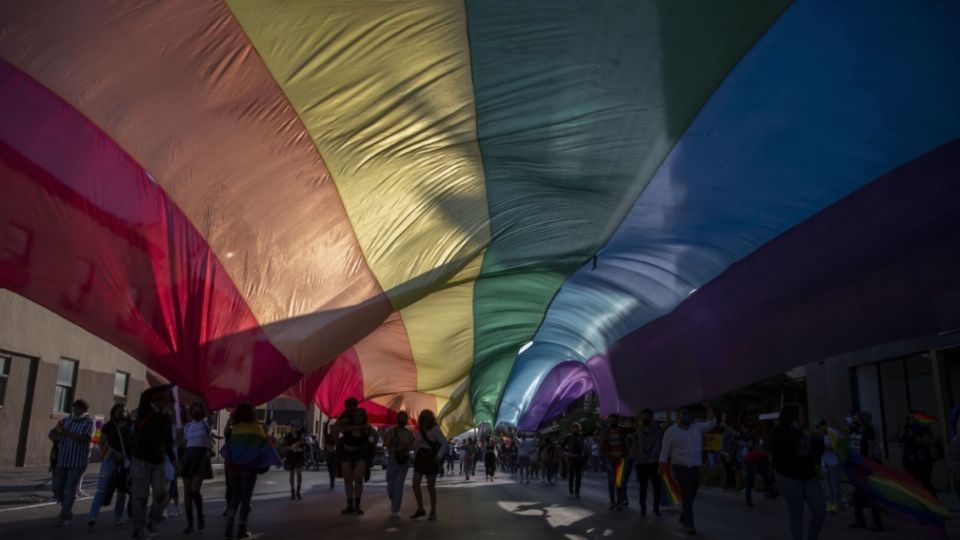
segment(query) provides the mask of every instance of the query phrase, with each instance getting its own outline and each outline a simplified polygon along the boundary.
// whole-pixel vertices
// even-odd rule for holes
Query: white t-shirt
[[[696,422],[685,428],[680,427],[677,423],[668,428],[664,434],[659,461],[688,467],[697,467],[702,465],[702,451],[704,434],[712,430],[716,424],[716,419],[705,422]]]
[[[194,420],[184,425],[183,430],[187,448],[196,447],[208,448],[210,441],[210,430],[205,420],[198,421]]]

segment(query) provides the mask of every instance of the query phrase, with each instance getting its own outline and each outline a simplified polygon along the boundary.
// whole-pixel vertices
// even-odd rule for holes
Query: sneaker
[[[697,533],[696,529],[693,527],[689,527],[689,526],[684,528],[685,533],[689,535],[696,535]]]
[[[142,540],[146,538],[143,533],[141,529],[135,529],[137,528],[133,529],[133,530],[131,538],[134,540]]]
[[[64,527],[68,525],[69,524],[69,520],[62,518],[58,518],[55,523],[56,528],[57,527]]]
[[[90,519],[87,523],[87,526],[91,528],[95,526],[96,525],[96,521],[94,519]]]
[[[653,514],[658,517],[662,516],[661,515],[659,508],[654,508],[653,510]]]
[[[751,508],[755,508],[755,504],[751,502],[747,502],[746,505],[747,507]]]
[[[428,520],[431,521],[435,521],[437,520],[437,516],[435,512],[431,512],[429,515]]]
[[[126,520],[122,519],[118,519],[113,522],[114,527],[115,526],[125,526],[126,524]]]
[[[391,512],[389,516],[391,520],[392,519],[400,519],[401,516],[400,516],[399,512]]]
[[[423,510],[417,510],[415,513],[410,516],[410,519],[416,519],[422,517],[426,515],[426,512]]]

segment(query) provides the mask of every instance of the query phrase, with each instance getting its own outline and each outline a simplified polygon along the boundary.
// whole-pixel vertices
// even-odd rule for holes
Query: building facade
[[[901,468],[902,449],[897,437],[911,410],[920,409],[938,419],[930,426],[936,443],[935,456],[943,458],[952,432],[948,421],[960,403],[960,333],[949,333],[933,337],[882,346],[805,365],[810,417],[842,422],[853,412],[864,410],[871,413],[886,464]],[[935,462],[933,485],[940,490],[948,490],[951,480],[942,458]]]
[[[114,403],[121,401],[134,405],[145,384],[146,367],[124,352],[48,310],[5,289],[0,289],[0,467],[47,466],[51,445],[46,435],[57,421],[68,414],[73,400],[83,398],[89,403],[91,416],[107,418]]]

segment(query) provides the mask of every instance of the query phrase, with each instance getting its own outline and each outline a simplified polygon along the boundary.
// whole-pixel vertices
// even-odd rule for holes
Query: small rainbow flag
[[[916,410],[911,413],[912,420],[921,424],[928,425],[932,424],[937,418],[928,414],[921,410]]]
[[[671,506],[680,504],[681,500],[681,491],[679,486],[672,474],[671,469],[668,465],[661,466],[661,476],[662,488],[661,504],[664,506]]]
[[[241,468],[262,469],[281,465],[282,461],[259,424],[243,423],[233,424],[230,437],[221,449],[219,454],[231,465]]]
[[[620,458],[617,463],[614,470],[615,486],[618,488],[624,486],[625,475],[627,475],[625,461],[627,460]]]

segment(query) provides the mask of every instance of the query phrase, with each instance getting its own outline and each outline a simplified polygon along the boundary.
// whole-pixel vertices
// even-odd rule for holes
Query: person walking
[[[369,425],[366,410],[359,407],[352,411],[352,420],[340,430],[340,439],[337,447],[342,447],[341,458],[340,462],[344,481],[347,500],[347,507],[340,513],[345,515],[349,514],[362,515],[361,501],[365,476],[369,467],[372,463],[371,454],[371,445],[375,448],[378,438],[376,430]]]
[[[661,470],[670,467],[681,492],[682,510],[680,521],[688,534],[696,534],[693,505],[699,487],[704,435],[715,427],[717,421],[711,407],[707,406],[707,422],[694,422],[693,414],[689,407],[680,407],[677,423],[669,427],[664,434],[659,458]]]
[[[935,498],[936,491],[932,483],[933,461],[933,438],[929,425],[917,418],[929,417],[921,411],[915,409],[908,418],[898,437],[903,449],[902,466],[905,471],[924,486]]]
[[[872,425],[872,415],[867,411],[861,411],[848,419],[850,426],[850,446],[849,451],[856,452],[865,457],[873,459],[878,462],[882,461],[877,442],[876,432]],[[867,528],[864,511],[867,506],[871,509],[872,525],[869,530],[878,531],[884,530],[878,508],[869,494],[857,487],[854,494],[854,503],[855,521],[847,526],[854,528]]]
[[[410,459],[415,440],[413,432],[407,426],[409,418],[405,411],[400,411],[397,415],[397,424],[384,435],[383,442],[386,466],[386,480],[388,496],[391,503],[390,508],[390,519],[399,519],[406,477],[411,464]]]
[[[582,475],[585,456],[585,442],[581,432],[581,425],[578,423],[573,423],[571,427],[571,432],[566,435],[563,442],[563,456],[566,461],[567,465],[568,492],[571,495],[579,499],[582,480]]]
[[[531,473],[531,457],[536,451],[535,440],[520,433],[518,447],[518,466],[520,482],[529,484]]]
[[[838,456],[835,450],[834,444],[827,432],[828,427],[826,420],[820,420],[817,424],[818,431],[823,434],[824,451],[821,460],[821,467],[823,471],[828,496],[827,511],[834,514],[840,510],[841,491],[840,486],[840,479],[842,472],[842,466]]]
[[[152,534],[156,525],[164,519],[164,513],[168,500],[168,487],[164,459],[176,464],[174,452],[174,439],[169,411],[173,404],[171,391],[172,385],[163,385],[147,389],[142,393],[137,410],[133,433],[132,463],[130,472],[132,477],[131,502],[133,509],[134,528],[132,538],[137,539],[144,538],[144,528]],[[148,515],[147,504],[152,492],[152,501]]]
[[[426,515],[423,503],[421,488],[421,482],[425,475],[427,479],[427,488],[431,507],[428,519],[432,521],[437,519],[436,509],[437,503],[436,478],[439,472],[441,457],[447,449],[447,440],[437,422],[434,413],[427,409],[423,409],[418,416],[418,430],[414,445],[414,464],[413,487],[414,494],[417,504],[417,509],[410,519],[416,519]]]
[[[736,476],[738,461],[737,457],[739,445],[739,439],[740,435],[729,423],[729,418],[725,415],[723,419],[721,438],[721,447],[720,458],[724,469],[725,483],[724,488],[730,490],[736,490],[737,484]]]
[[[182,533],[186,534],[193,532],[196,518],[196,528],[202,531],[205,527],[205,517],[201,489],[204,480],[214,478],[211,463],[211,429],[207,421],[207,411],[203,403],[197,402],[191,405],[189,409],[190,421],[183,426],[183,435],[185,447],[181,464],[181,476],[183,480],[184,506],[188,524]]]
[[[307,443],[305,429],[303,426],[295,426],[295,430],[287,433],[282,440],[282,446],[284,451],[283,460],[284,469],[288,471],[290,490],[290,500],[298,500],[302,499],[301,489],[302,487],[302,473],[305,462],[305,452]]]
[[[493,436],[488,436],[484,448],[484,457],[485,479],[489,481],[493,481],[497,466],[497,451],[495,441]]]
[[[658,469],[662,435],[659,425],[653,422],[653,411],[645,408],[640,415],[640,422],[633,436],[633,443],[630,449],[630,453],[635,465],[637,478],[639,486],[639,501],[641,515],[646,515],[646,498],[648,481],[652,488],[653,515],[660,516],[661,478]]]
[[[225,473],[231,485],[231,494],[224,537],[228,539],[235,538],[241,539],[250,537],[248,526],[252,496],[259,475],[267,471],[270,467],[282,465],[282,461],[256,417],[256,411],[250,403],[240,403],[231,416],[231,429],[220,452],[225,462]]]
[[[608,416],[606,428],[601,432],[601,446],[606,465],[608,493],[610,501],[610,510],[621,511],[626,507],[626,493],[622,480],[618,483],[618,473],[625,475],[630,472],[619,470],[627,465],[625,460],[629,451],[628,434],[620,425],[620,419],[618,414],[613,413]]]
[[[102,437],[100,443],[103,458],[98,479],[98,486],[90,509],[87,523],[89,527],[95,526],[100,509],[110,500],[111,496],[115,497],[114,508],[114,525],[121,525],[125,523],[126,498],[129,491],[129,474],[130,456],[126,450],[132,446],[132,434],[129,413],[123,404],[118,403],[111,408],[109,421],[101,428]]]
[[[49,433],[49,438],[58,443],[58,454],[52,482],[53,495],[61,507],[57,522],[58,526],[66,526],[73,517],[72,510],[77,494],[78,486],[89,461],[90,443],[94,429],[94,423],[88,414],[89,406],[85,400],[79,399],[72,403],[70,416],[61,419]]]
[[[464,460],[465,480],[469,481],[472,474],[474,474],[474,465],[478,452],[477,443],[473,437],[468,437],[464,452]]]
[[[330,489],[334,489],[339,466],[337,458],[337,438],[333,426],[333,422],[331,421],[325,425],[323,436],[324,442],[324,454],[329,477],[329,485]]]
[[[448,439],[448,449],[446,453],[446,471],[452,476],[454,469],[454,464],[457,454],[456,448],[455,448],[453,443],[453,439]]]
[[[820,460],[824,449],[823,430],[811,435],[803,431],[804,417],[801,406],[794,403],[783,406],[774,432],[771,456],[779,488],[787,504],[790,517],[790,532],[792,540],[804,540],[803,527],[804,503],[810,509],[811,517],[806,536],[807,540],[816,540],[825,520],[826,510],[820,482],[817,475],[816,465]]]

